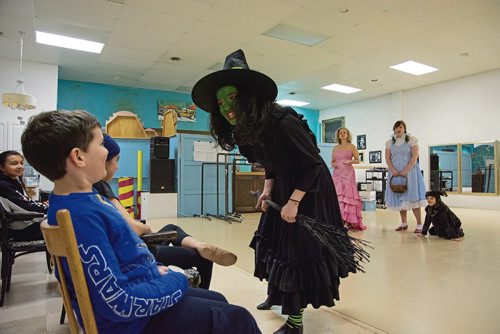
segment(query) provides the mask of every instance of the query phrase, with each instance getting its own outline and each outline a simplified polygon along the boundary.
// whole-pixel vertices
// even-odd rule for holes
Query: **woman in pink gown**
[[[357,148],[351,143],[352,137],[350,131],[346,128],[341,127],[336,131],[335,140],[338,144],[333,149],[332,156],[333,180],[337,194],[341,212],[345,225],[348,229],[363,230],[367,228],[362,222],[362,203],[357,188],[355,173],[353,164],[359,164],[359,154]]]

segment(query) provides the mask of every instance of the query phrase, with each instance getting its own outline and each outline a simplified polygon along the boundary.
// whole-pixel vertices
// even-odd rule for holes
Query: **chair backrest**
[[[57,212],[57,226],[49,225],[45,220],[41,225],[41,229],[49,252],[52,256],[57,267],[64,306],[67,312],[71,331],[71,333],[79,333],[78,324],[74,314],[68,290],[68,278],[70,278],[73,284],[84,326],[84,330],[86,334],[98,334],[93,309],[91,303],[87,284],[81,260],[69,210],[64,209]],[[70,277],[66,277],[61,264],[61,257],[66,257],[70,272]]]

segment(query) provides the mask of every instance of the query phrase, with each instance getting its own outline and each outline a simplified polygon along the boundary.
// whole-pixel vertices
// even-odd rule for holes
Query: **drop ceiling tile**
[[[154,61],[158,60],[162,56],[162,52],[147,51],[143,50],[112,46],[107,44],[102,51],[101,55],[109,57],[113,56],[117,56],[125,58],[130,58],[132,59]]]
[[[201,17],[212,7],[211,4],[198,1],[190,0],[184,0],[180,1],[176,0],[127,0],[126,4],[130,6],[148,10],[157,11],[174,15],[182,17],[189,18],[197,19]]]
[[[169,53],[180,55],[193,55],[197,57],[205,57],[213,62],[224,60],[227,54],[239,48],[241,44],[237,41],[229,42],[189,34],[185,34],[182,38],[178,40],[177,44],[169,50]]]
[[[154,60],[136,59],[128,58],[120,56],[110,55],[101,55],[98,60],[98,63],[105,64],[110,64],[130,67],[132,69],[136,68],[139,69],[146,68],[150,68],[155,62]]]
[[[296,10],[300,8],[300,5],[289,1],[279,1],[257,0],[250,1],[246,0],[219,0],[216,7],[220,7],[250,16],[261,17],[273,17],[278,22]]]
[[[197,21],[190,30],[189,33],[190,34],[203,37],[207,37],[211,39],[223,41],[233,43],[236,41],[243,44],[259,35],[259,34],[235,28],[229,29],[223,26],[216,24],[199,21]]]
[[[259,35],[243,45],[246,47],[249,47],[255,50],[262,50],[262,52],[272,53],[279,56],[283,58],[296,54],[307,49],[308,47],[304,45],[276,38],[263,35]]]
[[[274,17],[268,17],[252,16],[244,13],[229,9],[215,6],[206,13],[201,20],[207,22],[220,25],[230,29],[233,28],[241,29],[247,31],[257,33],[262,33],[279,23],[279,20]]]
[[[35,12],[38,6],[52,6],[60,8],[67,11],[84,13],[86,14],[90,14],[102,17],[115,18],[118,16],[123,7],[123,5],[109,1],[101,0],[87,0],[83,1],[79,0],[34,0],[35,8]]]
[[[183,33],[188,31],[190,27],[194,24],[195,20],[152,10],[147,10],[125,5],[119,17],[120,20],[156,28],[161,30],[179,32]]]
[[[115,23],[115,18],[111,18],[74,10],[73,8],[62,7],[35,2],[35,10],[37,19],[49,20],[63,23],[68,25],[72,25],[93,30],[99,30],[108,32],[111,31]],[[64,35],[64,32],[60,33]]]
[[[122,36],[138,39],[153,40],[166,43],[168,45],[175,43],[183,34],[183,33],[165,30],[144,25],[145,24],[137,24],[125,21],[118,20],[115,25],[115,26],[111,35],[115,35]]]
[[[219,57],[206,57],[202,55],[185,54],[171,51],[169,51],[160,58],[158,62],[160,64],[169,64],[177,66],[181,66],[194,68],[203,69],[207,68],[214,64],[214,61]],[[178,57],[182,59],[178,61],[174,61],[170,58]]]
[[[173,43],[168,43],[164,41],[142,38],[136,38],[128,36],[114,32],[110,35],[106,45],[116,47],[121,47],[152,52],[157,52],[161,53],[166,52],[167,49],[173,45]]]

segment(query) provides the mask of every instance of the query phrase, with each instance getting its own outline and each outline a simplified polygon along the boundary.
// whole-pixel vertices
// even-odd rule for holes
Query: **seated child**
[[[46,215],[48,204],[32,200],[28,195],[22,178],[24,171],[24,157],[17,151],[8,150],[0,153],[0,203],[6,212],[12,214],[23,214],[42,213]],[[11,222],[9,226],[9,237],[17,241],[25,241],[41,239],[43,238],[41,233],[40,226],[41,219],[35,219],[31,220],[24,220]]]
[[[464,235],[463,229],[461,227],[461,221],[451,210],[447,205],[442,202],[441,196],[447,196],[446,191],[440,190],[442,191],[430,191],[426,192],[426,197],[428,205],[425,209],[426,215],[422,231],[418,236],[426,236],[428,231],[430,235],[434,235],[439,237],[456,241],[460,241]],[[429,227],[432,223],[433,227]]]
[[[158,264],[143,242],[111,203],[93,190],[92,185],[106,177],[105,163],[108,152],[103,145],[103,136],[99,122],[95,117],[84,111],[65,112],[61,111],[51,111],[37,114],[31,118],[21,138],[23,151],[26,158],[34,168],[54,182],[48,213],[48,224],[57,225],[56,214],[59,209],[68,209],[71,214],[79,250],[99,333],[245,333],[252,334],[261,333],[254,319],[246,309],[228,303],[224,296],[214,291],[188,288],[187,279],[182,273],[171,271],[166,267]],[[68,286],[76,313],[81,324],[81,315],[77,307],[74,289],[69,279]],[[67,263],[63,261],[63,271],[70,273]]]
[[[210,244],[202,242],[188,235],[183,229],[176,225],[172,224],[168,224],[162,228],[159,232],[177,231],[177,238],[159,245],[150,250],[153,254],[158,262],[176,266],[185,269],[196,267],[201,277],[200,288],[209,289],[210,286],[214,262],[220,265],[226,266],[233,265],[237,259],[236,255],[226,250]],[[108,183],[111,180],[118,169],[118,162],[120,159],[120,148],[117,142],[110,136],[105,133],[103,144],[108,151],[106,162],[106,175],[104,179],[98,182],[93,185],[94,189],[102,196],[108,199],[115,206],[132,228],[139,236],[148,233],[152,233],[151,227],[147,224],[139,222],[132,218],[121,204]]]

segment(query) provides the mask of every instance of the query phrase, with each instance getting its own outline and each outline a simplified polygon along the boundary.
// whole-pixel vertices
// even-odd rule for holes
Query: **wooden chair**
[[[38,240],[18,241],[12,240],[9,235],[9,226],[11,222],[26,220],[32,220],[43,219],[44,215],[43,213],[25,213],[19,214],[15,213],[11,213],[0,203],[0,246],[2,254],[1,277],[2,282],[0,298],[0,307],[4,306],[5,297],[10,288],[12,273],[12,268],[17,257],[36,252],[46,252],[45,241],[42,239]],[[47,267],[50,274],[52,272],[52,268],[50,264],[50,257],[47,252]]]
[[[71,333],[75,334],[79,332],[78,323],[74,314],[68,289],[68,279],[71,278],[73,284],[84,326],[84,333],[89,334],[98,333],[93,310],[91,303],[87,284],[81,260],[69,210],[62,209],[57,212],[57,226],[49,225],[45,220],[41,225],[41,229],[49,252],[52,256],[59,274],[59,284],[62,294],[64,307],[68,312],[68,316]],[[70,278],[66,276],[61,263],[62,256],[66,258],[70,272]]]

